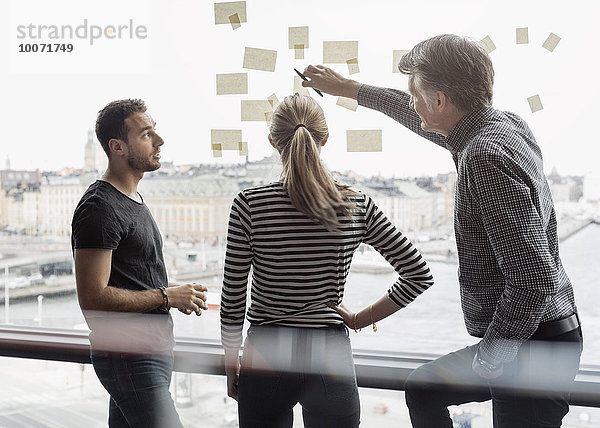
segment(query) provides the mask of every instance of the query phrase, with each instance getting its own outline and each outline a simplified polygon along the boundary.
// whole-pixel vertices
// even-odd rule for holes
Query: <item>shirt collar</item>
[[[445,141],[446,144],[451,153],[454,154],[461,152],[465,148],[475,132],[480,129],[483,123],[492,116],[495,110],[492,106],[472,111],[462,117],[448,135]]]

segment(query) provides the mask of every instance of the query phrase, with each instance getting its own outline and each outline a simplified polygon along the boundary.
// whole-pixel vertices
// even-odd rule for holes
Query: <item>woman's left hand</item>
[[[240,369],[241,364],[238,355],[239,350],[225,350],[225,369],[227,381],[227,395],[237,401],[238,399],[238,385]]]
[[[230,372],[226,374],[227,382],[227,395],[237,401],[238,399],[238,391],[239,373],[234,372]]]
[[[354,322],[354,312],[350,311],[343,303],[337,304],[334,302],[328,302],[327,305],[331,308],[335,310],[341,315],[344,320],[345,324],[350,328],[355,329]]]

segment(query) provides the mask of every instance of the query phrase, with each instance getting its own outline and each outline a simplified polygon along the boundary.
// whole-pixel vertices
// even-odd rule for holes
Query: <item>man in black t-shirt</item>
[[[168,308],[175,307],[184,313],[201,315],[202,309],[206,309],[206,287],[195,284],[175,285],[169,286],[162,251],[162,240],[157,226],[137,187],[145,172],[160,168],[160,148],[165,143],[155,131],[155,123],[147,112],[142,100],[123,100],[110,103],[97,114],[96,134],[109,160],[108,167],[102,178],[91,185],[81,199],[75,211],[72,223],[72,246],[74,255],[78,300],[90,329],[91,357],[94,368],[101,382],[110,394],[109,427],[182,427],[169,391],[169,387],[173,365],[173,324]]]

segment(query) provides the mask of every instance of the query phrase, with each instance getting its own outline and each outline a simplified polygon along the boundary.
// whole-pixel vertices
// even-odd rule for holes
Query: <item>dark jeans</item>
[[[583,340],[580,327],[572,331],[544,340],[529,340],[520,347],[516,361],[505,366],[505,371],[499,378],[488,381],[480,377],[470,368],[478,345],[473,345],[441,357],[416,369],[408,378],[405,385],[406,400],[414,428],[453,428],[447,407],[470,402],[483,402],[491,399],[493,408],[493,422],[495,428],[517,428],[560,427],[562,419],[569,409],[568,401],[571,387],[579,366]]]
[[[272,326],[251,326],[245,342],[238,388],[238,408],[240,428],[274,428],[293,427],[293,408],[297,403],[301,403],[305,427],[348,428],[358,427],[360,422],[360,404],[348,331],[343,324],[326,328],[295,328]]]
[[[110,395],[109,414],[109,419],[108,423],[110,428],[130,427],[159,428],[182,427],[181,423],[170,394],[169,388],[173,366],[173,355],[142,355],[134,356],[126,354],[98,352],[92,351],[91,358],[96,373],[100,381]]]

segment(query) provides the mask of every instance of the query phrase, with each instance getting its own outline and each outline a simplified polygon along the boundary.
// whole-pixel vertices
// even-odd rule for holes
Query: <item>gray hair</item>
[[[418,78],[421,87],[428,93],[437,92],[443,92],[455,106],[465,113],[492,105],[494,73],[493,67],[490,57],[480,44],[467,38],[451,34],[442,34],[423,41],[414,46],[412,50],[403,56],[398,64],[398,68],[401,73]]]

